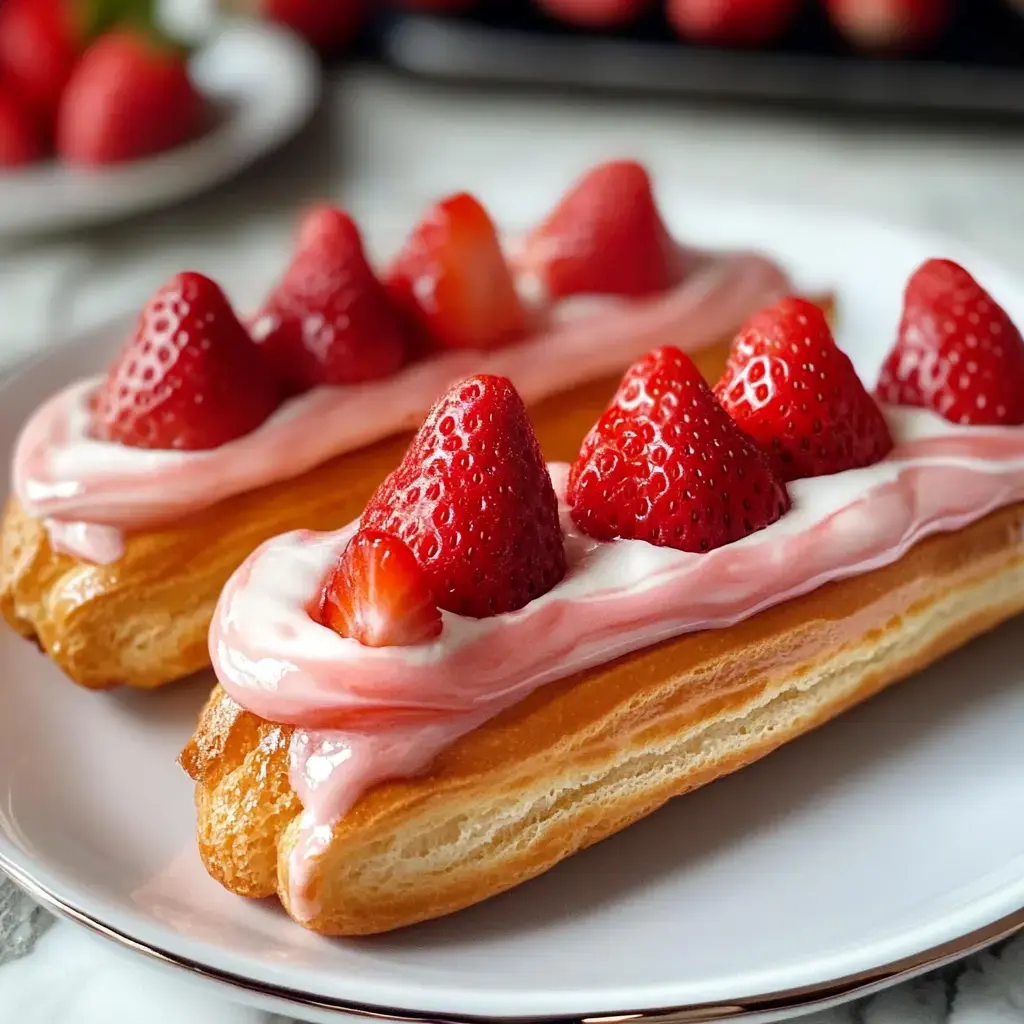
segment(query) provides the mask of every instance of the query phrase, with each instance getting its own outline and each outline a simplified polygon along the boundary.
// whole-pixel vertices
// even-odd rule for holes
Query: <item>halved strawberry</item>
[[[723,411],[692,360],[675,347],[656,348],[628,370],[610,406],[588,434],[570,472],[568,496],[574,521],[584,533],[599,539],[629,538],[692,552],[704,552],[736,541],[773,523],[788,510],[790,502],[784,485],[774,472],[768,458]]]
[[[124,347],[93,397],[92,432],[97,438],[139,448],[198,450],[214,448],[254,430],[277,408],[280,398],[278,386],[220,288],[212,281],[196,272],[179,273],[155,293],[144,308],[135,332]]]
[[[513,341],[525,330],[525,316],[508,266],[501,249],[495,227],[483,206],[467,193],[452,196],[435,205],[416,227],[386,274],[386,284],[393,301],[423,333],[430,348],[491,349]]]
[[[838,348],[822,310],[806,300],[790,296],[755,315],[736,338],[727,368],[715,391],[724,409],[774,460],[776,471],[786,480],[826,475],[877,463],[894,447],[886,421],[873,398],[868,394],[847,356]]]
[[[550,590],[564,575],[566,563],[557,502],[545,462],[522,400],[508,379],[482,374],[454,386],[435,405],[398,468],[381,485],[371,499],[361,519],[362,527],[380,530],[405,540],[427,575],[440,607],[470,616],[485,617],[517,609]]]
[[[402,328],[383,287],[367,261],[358,227],[346,212],[330,206],[319,206],[310,211],[300,223],[293,260],[251,323],[252,335],[271,361],[280,377],[294,389],[303,390],[319,385],[347,385],[390,376],[404,365],[408,352]]]
[[[1024,425],[1024,344],[1021,333],[1004,310],[963,267],[949,260],[933,259],[923,264],[911,277],[906,287],[903,312],[896,343],[882,368],[877,393],[879,400],[893,404],[926,407],[954,423],[982,425]]]
[[[442,633],[442,619],[426,576],[408,547],[399,539],[376,530],[360,529],[352,539],[324,585],[319,608],[319,621],[343,637],[349,637],[368,647],[408,646],[427,642]]]
[[[659,213],[648,174],[639,163],[624,160],[608,162],[593,168],[575,183],[544,222],[530,234],[516,260],[517,269],[536,275],[548,296],[555,299],[582,294],[600,294],[639,297],[663,292],[681,277],[674,245]]]

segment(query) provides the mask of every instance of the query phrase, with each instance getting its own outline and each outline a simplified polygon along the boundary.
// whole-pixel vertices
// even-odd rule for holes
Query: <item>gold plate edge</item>
[[[864,996],[954,962],[1024,930],[1024,907],[972,932],[917,954],[879,967],[821,984],[723,1002],[640,1010],[610,1011],[568,1015],[515,1017],[471,1015],[407,1010],[334,1000],[254,980],[204,965],[137,939],[61,898],[0,852],[0,871],[45,908],[105,939],[166,966],[177,968],[211,982],[301,1008],[406,1024],[522,1024],[541,1021],[562,1024],[616,1024],[627,1021],[654,1024],[700,1024],[707,1021],[746,1020],[810,1013],[833,1004]]]

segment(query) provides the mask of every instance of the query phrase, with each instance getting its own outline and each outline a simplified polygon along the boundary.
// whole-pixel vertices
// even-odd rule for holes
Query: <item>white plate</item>
[[[328,941],[303,932],[273,904],[234,899],[205,876],[192,843],[191,785],[174,763],[210,681],[206,678],[156,694],[91,694],[72,687],[27,643],[0,631],[0,863],[49,902],[111,936],[203,976],[229,982],[254,1001],[325,1020],[347,1007],[412,1018],[596,1017],[702,1006],[686,1019],[803,1008],[890,981],[966,951],[1024,924],[1024,622],[1018,620],[840,720],[740,773],[672,804],[656,815],[518,890],[446,920],[366,941]],[[834,215],[690,198],[668,206],[689,237],[714,244],[758,243],[777,252],[809,286],[836,283],[842,298],[842,341],[869,378],[894,332],[903,280],[920,260],[938,252],[960,257],[1024,322],[1024,285],[996,266],[937,240]],[[39,398],[100,362],[111,340],[84,337],[24,371],[0,398],[0,447],[7,449],[18,425]],[[519,223],[538,206],[507,202],[498,210]]]
[[[216,114],[214,126],[199,138],[165,153],[120,167],[95,171],[70,168],[54,162],[0,175],[0,235],[28,234],[71,229],[121,218],[173,203],[223,182],[291,137],[309,118],[319,98],[320,74],[315,56],[298,37],[269,23],[243,22],[227,25],[192,58],[195,80]]]

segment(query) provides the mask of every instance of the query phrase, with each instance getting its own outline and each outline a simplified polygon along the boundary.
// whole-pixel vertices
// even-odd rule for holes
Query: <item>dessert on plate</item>
[[[735,340],[725,371],[713,391],[680,349],[661,345],[634,363],[570,463],[546,464],[521,397],[504,377],[478,374],[452,386],[431,411],[400,464],[373,494],[359,520],[335,532],[293,531],[262,544],[231,577],[220,599],[209,637],[217,685],[180,760],[195,783],[198,846],[209,873],[231,891],[254,899],[276,895],[295,921],[328,936],[378,933],[456,911],[521,883],[656,809],[667,800],[748,764],[1024,609],[1024,342],[1009,317],[962,267],[932,259],[910,278],[897,338],[872,397],[834,340],[820,308],[788,297],[754,315]]]
[[[380,276],[370,267],[357,226],[345,212],[328,206],[312,210],[299,227],[293,261],[259,310],[243,325],[216,283],[196,273],[179,274],[154,295],[107,374],[73,384],[43,404],[24,427],[13,457],[13,495],[3,520],[0,609],[10,625],[42,647],[73,680],[89,688],[158,686],[208,665],[207,630],[219,590],[247,554],[270,536],[295,528],[336,529],[358,515],[374,488],[401,458],[411,430],[450,383],[478,372],[507,376],[532,408],[536,430],[549,459],[569,458],[582,432],[607,400],[617,375],[643,351],[667,341],[692,351],[710,376],[721,367],[726,339],[755,309],[787,291],[786,275],[768,258],[752,253],[709,253],[676,243],[662,222],[645,169],[630,161],[597,166],[575,184],[547,219],[519,242],[502,241],[486,210],[469,194],[453,195],[432,208]]]

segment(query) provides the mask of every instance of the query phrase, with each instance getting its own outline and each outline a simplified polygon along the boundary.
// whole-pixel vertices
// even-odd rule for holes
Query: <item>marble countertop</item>
[[[0,243],[0,366],[9,365],[69,329],[85,327],[138,305],[161,279],[186,266],[216,274],[239,305],[251,305],[274,274],[296,209],[311,198],[341,199],[363,218],[394,203],[420,204],[444,191],[470,186],[484,195],[517,178],[556,192],[576,171],[603,157],[632,153],[649,164],[656,175],[704,194],[723,193],[825,205],[955,236],[1024,273],[1024,125],[1019,131],[814,120],[807,116],[631,100],[604,100],[430,86],[360,68],[334,77],[319,115],[299,139],[225,189],[164,212],[72,237]],[[270,1024],[269,1016],[233,1005],[218,994],[125,957],[68,924],[55,924],[0,884],[0,1020],[5,1024],[243,1024]],[[938,1024],[1017,1024],[1024,1021],[1024,944],[1022,940],[934,976],[818,1018],[825,1024]]]

